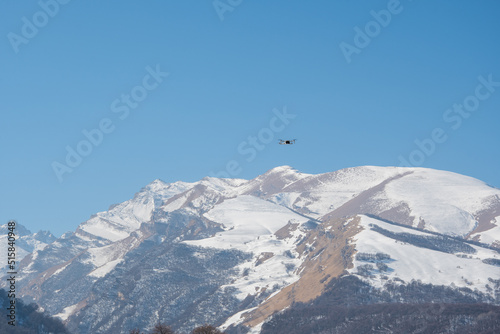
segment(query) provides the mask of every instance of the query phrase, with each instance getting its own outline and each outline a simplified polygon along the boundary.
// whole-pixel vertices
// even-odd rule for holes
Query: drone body
[[[294,144],[296,139],[288,140],[284,140],[280,139],[279,144],[282,145],[290,145]]]

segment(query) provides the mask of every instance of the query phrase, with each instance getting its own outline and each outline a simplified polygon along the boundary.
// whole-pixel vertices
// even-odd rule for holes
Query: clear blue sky
[[[166,182],[195,181],[213,173],[230,170],[237,177],[250,179],[276,166],[288,164],[305,173],[321,173],[360,165],[399,166],[402,158],[414,165],[458,172],[500,187],[500,22],[499,1],[344,1],[218,1],[218,12],[211,0],[201,1],[126,0],[102,1],[65,0],[56,7],[53,0],[25,1],[0,1],[1,176],[0,223],[14,219],[34,231],[45,229],[57,235],[75,228],[91,215],[132,197],[141,188],[158,177]],[[67,149],[78,150],[89,154],[79,161],[72,159],[73,169],[66,163]],[[81,131],[97,129],[103,121],[102,138],[94,131],[94,146]],[[291,117],[286,125],[272,111],[286,108]],[[278,138],[298,138],[295,146],[277,145]],[[453,105],[465,105],[472,111],[454,109]],[[56,175],[53,165],[66,166]]]

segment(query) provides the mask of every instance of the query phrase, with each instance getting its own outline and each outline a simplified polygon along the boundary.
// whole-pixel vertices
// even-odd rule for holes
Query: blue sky
[[[45,229],[59,235],[74,228],[93,214],[128,199],[143,186],[158,178],[167,182],[199,180],[205,176],[231,172],[231,176],[250,179],[278,165],[288,165],[307,173],[321,173],[361,165],[396,166],[402,163],[452,171],[477,178],[500,188],[500,128],[500,4],[496,1],[334,1],[159,1],[121,1],[44,0],[0,2],[0,88],[2,93],[0,222],[14,219],[34,231]],[[295,146],[277,145],[278,138],[298,138]],[[68,148],[81,156],[67,162]],[[94,135],[92,144],[83,131]]]

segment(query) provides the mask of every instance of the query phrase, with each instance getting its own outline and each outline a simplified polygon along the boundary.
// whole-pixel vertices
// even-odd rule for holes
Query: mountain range
[[[22,260],[26,256],[31,253],[35,251],[41,250],[56,240],[57,238],[48,231],[40,231],[33,233],[22,225],[17,223],[15,233],[16,231],[16,256],[18,261]],[[0,226],[0,245],[1,249],[7,249],[8,245],[8,232],[9,234],[8,224],[3,224],[5,225]]]
[[[61,318],[73,333],[126,333],[133,328],[151,329],[159,322],[167,323],[182,334],[201,324],[210,323],[229,333],[260,333],[293,307],[324,299],[345,284],[360,284],[356,291],[369,289],[369,295],[351,303],[434,303],[444,299],[450,303],[484,303],[500,306],[500,190],[476,179],[450,172],[421,168],[363,166],[321,174],[307,174],[283,165],[250,180],[207,177],[194,183],[153,181],[135,194],[133,198],[92,216],[73,232],[68,232],[56,239],[47,232],[35,234],[25,231],[25,253],[19,267],[18,290],[25,301],[38,303],[47,313]]]

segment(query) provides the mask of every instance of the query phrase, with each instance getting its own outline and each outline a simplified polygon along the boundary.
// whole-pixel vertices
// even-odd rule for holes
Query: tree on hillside
[[[158,323],[153,329],[153,330],[152,334],[175,334],[175,332],[168,326],[164,323]]]
[[[10,299],[6,290],[0,288],[0,308],[5,311],[0,313],[3,314],[0,320],[0,333],[19,334],[40,333],[44,333],[67,334],[68,332],[60,320],[60,319],[51,317],[46,313],[40,310],[39,306],[33,303],[31,304],[26,304],[20,299],[16,299],[16,320],[14,327],[7,322],[12,320],[6,317],[8,309],[6,308],[10,307]]]
[[[225,334],[225,333],[210,325],[206,324],[205,325],[195,328],[192,332],[192,334]]]
[[[131,329],[129,332],[129,334],[144,334],[138,329]]]

